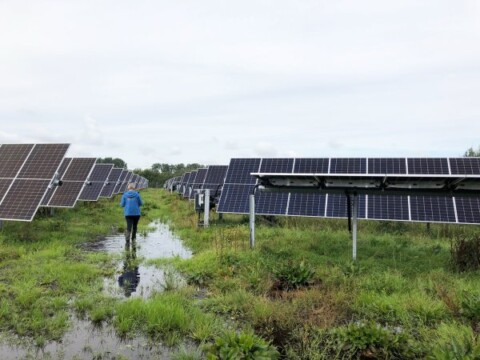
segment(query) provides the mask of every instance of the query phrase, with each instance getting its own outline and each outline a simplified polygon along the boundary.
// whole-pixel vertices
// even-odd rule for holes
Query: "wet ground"
[[[119,259],[116,276],[112,279],[105,279],[105,290],[107,294],[121,298],[136,297],[148,298],[153,292],[163,291],[166,276],[176,276],[179,283],[182,279],[167,269],[159,269],[153,266],[144,265],[145,260],[178,256],[182,258],[187,258],[191,256],[191,252],[183,246],[181,240],[172,233],[166,225],[159,222],[150,224],[151,231],[144,234],[138,234],[135,245],[126,246],[124,235],[111,235],[97,242],[83,245],[84,251],[103,251],[117,255]],[[123,341],[118,338],[112,328],[108,326],[98,327],[88,321],[80,320],[72,315],[72,326],[60,342],[52,342],[40,349],[34,346],[26,345],[12,337],[7,340],[0,339],[0,360],[21,359],[102,359],[106,360],[121,359],[170,359],[171,350],[159,345],[152,346],[146,339],[140,338]],[[13,346],[12,342],[18,343]]]

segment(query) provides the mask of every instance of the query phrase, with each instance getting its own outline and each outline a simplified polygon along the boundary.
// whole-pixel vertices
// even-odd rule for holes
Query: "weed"
[[[251,332],[244,331],[239,333],[231,331],[228,331],[215,338],[214,343],[211,343],[204,346],[206,353],[207,359],[234,359],[257,360],[277,359],[279,355],[278,351],[271,345]]]
[[[451,242],[451,262],[453,267],[460,272],[472,270],[478,270],[480,267],[480,236],[476,235],[476,236],[468,236],[459,237],[454,241]]]
[[[297,264],[292,262],[293,261],[289,261],[278,268],[274,269],[274,276],[275,282],[273,286],[274,290],[287,290],[287,291],[300,288],[301,287],[307,287],[312,284],[315,273],[314,269],[303,261]]]

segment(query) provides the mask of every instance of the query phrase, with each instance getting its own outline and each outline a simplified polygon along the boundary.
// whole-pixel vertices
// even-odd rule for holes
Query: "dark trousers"
[[[135,239],[136,239],[137,227],[140,217],[141,216],[125,216],[127,224],[127,231],[130,232],[131,232],[131,236],[132,240]]]

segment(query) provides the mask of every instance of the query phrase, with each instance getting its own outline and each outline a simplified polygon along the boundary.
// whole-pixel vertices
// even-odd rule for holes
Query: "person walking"
[[[135,183],[129,183],[126,192],[122,196],[120,205],[124,208],[124,213],[126,220],[127,224],[127,228],[125,232],[125,236],[126,244],[130,244],[130,238],[133,242],[136,240],[137,226],[141,215],[140,208],[144,203],[140,195],[137,191],[134,191],[135,187]]]

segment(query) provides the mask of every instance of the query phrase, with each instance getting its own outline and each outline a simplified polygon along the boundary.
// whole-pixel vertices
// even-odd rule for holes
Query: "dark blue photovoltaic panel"
[[[480,199],[478,198],[456,197],[455,199],[458,221],[460,223],[480,224]]]
[[[245,214],[249,213],[249,195],[252,190],[252,185],[241,185],[225,184],[223,187],[222,192],[218,206],[218,212],[231,213],[236,213]]]
[[[186,182],[185,190],[183,194],[183,197],[189,198],[191,193],[193,193],[192,188],[193,188],[193,184],[197,175],[197,171],[192,171],[190,174],[190,176],[187,183]]]
[[[114,193],[116,194],[120,193],[122,185],[128,173],[128,171],[123,169],[118,180],[115,186]]]
[[[468,157],[464,158],[450,158],[449,160],[450,164],[451,174],[455,175],[459,174],[472,175],[476,175],[480,174],[480,158],[471,158]]]
[[[192,172],[188,172],[187,174],[186,172],[184,179],[183,177],[183,182],[181,190],[181,195],[184,196],[187,192],[187,185],[189,181],[192,174]]]
[[[327,174],[329,165],[329,158],[296,158],[294,168],[294,173],[310,173]]]
[[[256,213],[262,215],[286,215],[286,211],[288,202],[288,193],[261,192],[259,192],[255,197],[255,203],[256,201],[255,210]]]
[[[406,174],[406,158],[368,158],[368,174]]]
[[[449,174],[448,163],[447,158],[408,158],[408,174],[435,174],[444,175]]]
[[[261,159],[257,158],[239,158],[237,159],[231,159],[226,175],[225,184],[256,184],[256,178],[250,175],[250,173],[257,172],[259,171],[260,163]],[[207,183],[207,181],[204,182]]]
[[[288,216],[298,216],[321,217],[325,217],[326,194],[310,193],[291,193],[290,198],[288,210]]]
[[[58,170],[60,164],[63,160],[65,154],[69,147],[69,144],[36,144],[26,160],[16,178],[35,179],[51,179],[53,174]]]
[[[330,167],[330,174],[366,174],[366,158],[331,158]]]
[[[345,195],[333,194],[328,194],[327,203],[327,217],[342,218],[348,218],[347,205],[347,199]],[[357,196],[358,206],[358,215],[357,213],[358,218],[365,218],[366,215],[365,210],[365,197],[366,196],[362,195]]]
[[[192,189],[191,193],[190,194],[189,199],[194,199],[195,193],[202,188],[207,172],[207,168],[199,168],[197,172],[195,179],[191,185]]]
[[[264,158],[261,160],[261,164],[259,172],[264,173],[292,173],[294,158]]]
[[[207,172],[207,168],[201,168],[199,169],[198,169],[194,184],[202,184],[204,183]]]
[[[0,177],[5,178],[15,178],[18,172],[22,167],[24,165],[25,161],[31,152],[35,144],[2,144],[0,147]]]
[[[367,219],[384,220],[401,220],[408,221],[409,219],[408,196],[379,195],[368,195],[367,205],[368,209]]]
[[[221,192],[224,182],[225,177],[229,166],[223,165],[213,165],[208,167],[204,182],[201,189],[210,189],[210,196],[214,198],[216,202],[217,202]]]
[[[452,197],[430,196],[410,196],[411,217],[411,221],[432,222],[456,222],[453,201]]]

